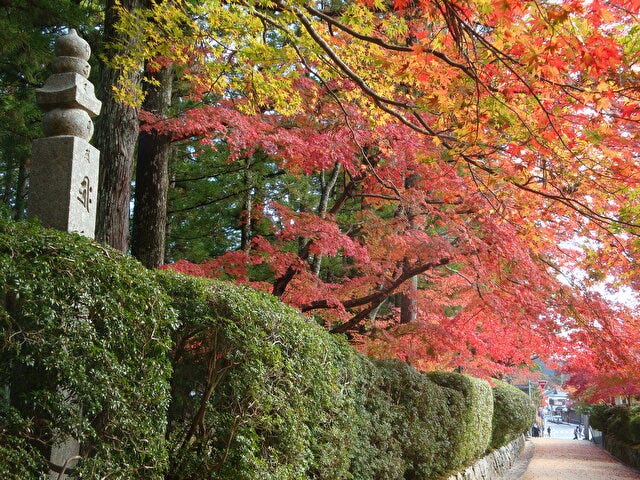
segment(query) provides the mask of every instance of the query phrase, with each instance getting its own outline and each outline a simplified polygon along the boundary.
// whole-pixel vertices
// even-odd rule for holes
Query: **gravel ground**
[[[640,479],[640,474],[620,463],[603,449],[585,440],[577,440],[562,438],[553,438],[553,433],[551,438],[532,438],[527,441],[523,453],[520,458],[501,480],[609,480]]]

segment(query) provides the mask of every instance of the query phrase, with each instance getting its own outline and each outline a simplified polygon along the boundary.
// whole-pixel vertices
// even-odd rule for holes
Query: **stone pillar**
[[[52,63],[54,74],[49,77],[43,87],[36,90],[36,101],[45,112],[42,125],[46,137],[33,141],[28,212],[30,217],[38,217],[44,226],[71,232],[76,232],[94,239],[99,165],[99,151],[89,144],[94,129],[92,119],[100,112],[101,102],[96,99],[93,86],[87,79],[90,69],[88,62],[91,53],[89,45],[72,30],[68,34],[59,38],[55,46],[56,57]]]
[[[91,52],[88,43],[79,37],[72,28],[68,34],[58,38],[55,47],[55,58],[52,63],[54,74],[49,77],[42,88],[36,90],[36,101],[45,112],[42,125],[46,137],[33,141],[28,210],[29,216],[39,218],[43,225],[65,231],[78,233],[94,239],[99,167],[99,151],[89,144],[94,129],[92,119],[100,112],[101,104],[95,96],[94,87],[88,80],[90,69],[88,61]],[[59,439],[52,447],[50,458],[51,469],[48,475],[51,479],[64,480],[79,460],[79,442],[73,437]],[[66,402],[73,405],[75,399],[67,392],[60,388]]]

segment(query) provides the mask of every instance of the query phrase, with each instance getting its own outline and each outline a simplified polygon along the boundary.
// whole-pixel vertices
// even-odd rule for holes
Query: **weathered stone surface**
[[[44,111],[51,111],[57,109],[76,109],[85,111],[92,118],[98,115],[102,103],[95,97],[94,86],[87,80],[90,70],[89,59],[91,51],[88,43],[77,35],[72,28],[68,34],[57,39],[55,47],[56,58],[51,62],[55,74],[49,77],[42,88],[36,89],[36,102]],[[44,132],[48,135],[77,135],[89,140],[91,136],[87,138],[74,132],[56,133],[50,133]],[[55,123],[52,119],[49,123],[49,131],[58,131],[53,127]]]
[[[58,136],[34,140],[33,145],[33,158],[30,182],[29,207],[29,216],[39,218],[43,225],[65,231],[77,232],[90,238],[94,238],[98,177],[99,151],[84,139],[72,136]]]
[[[91,67],[87,61],[80,58],[74,57],[63,56],[61,57],[56,57],[52,62],[51,66],[54,73],[74,72],[86,78],[89,76]]]
[[[90,140],[93,134],[94,128],[93,122],[86,111],[79,109],[63,109],[57,108],[46,113],[43,118],[42,125],[43,130],[47,137],[66,135],[70,135],[82,138],[86,140]]]
[[[85,40],[78,36],[75,29],[70,29],[68,34],[60,37],[57,40],[54,49],[55,55],[58,57],[64,56],[75,57],[85,60],[89,60],[91,52],[89,44]]]
[[[492,452],[464,470],[454,475],[450,476],[447,480],[494,480],[500,477],[503,473],[507,471],[518,457],[524,446],[524,437],[522,436],[512,442]]]
[[[36,89],[36,102],[43,110],[47,111],[59,108],[80,109],[86,111],[90,117],[94,117],[99,114],[101,107],[101,103],[95,96],[94,86],[85,78],[77,73],[73,72],[66,72],[52,75],[47,80],[42,88]]]
[[[80,443],[75,439],[71,438],[67,438],[64,442],[54,445],[51,452],[50,459],[51,463],[65,469],[71,469],[76,466],[80,458],[79,453]],[[60,475],[60,472],[51,472],[49,477],[57,479]]]

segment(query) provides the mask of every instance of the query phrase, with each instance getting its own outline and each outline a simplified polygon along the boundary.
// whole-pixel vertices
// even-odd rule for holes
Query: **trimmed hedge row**
[[[630,407],[625,405],[614,405],[598,404],[590,406],[589,411],[589,422],[592,427],[603,432],[606,435],[611,435],[616,438],[619,442],[629,445],[640,445],[640,405],[634,405]]]
[[[112,478],[161,478],[168,464],[164,438],[171,366],[168,355],[171,345],[169,333],[176,322],[166,294],[142,266],[133,259],[102,248],[79,236],[38,228],[27,223],[0,221],[0,386],[9,386],[0,397],[0,470],[5,478],[20,480],[35,478],[46,468],[51,442],[73,436],[82,440],[84,461],[78,466],[78,474],[85,478],[100,478],[109,471]]]
[[[487,451],[491,441],[492,431],[493,403],[493,396],[491,388],[487,382],[470,376],[447,372],[431,372],[426,376],[439,385],[456,390],[462,393],[464,401],[461,411],[461,424],[454,439],[453,448],[458,453],[458,461],[462,465],[482,456]]]
[[[341,479],[433,479],[455,470],[519,434],[529,426],[511,420],[502,424],[493,419],[499,414],[524,420],[534,409],[522,392],[510,392],[511,400],[495,400],[488,383],[463,375],[439,372],[426,375],[399,361],[372,361],[274,297],[242,287],[162,271],[148,272],[132,259],[96,245],[84,238],[0,220],[0,319],[3,328],[0,349],[0,385],[11,385],[0,398],[0,469],[8,479],[34,479],[46,469],[48,450],[53,441],[72,436],[81,440],[83,459],[76,468],[78,478],[149,479],[232,479],[236,480]]]
[[[522,391],[512,385],[500,381],[496,381],[493,390],[493,406],[492,433],[490,445],[490,449],[496,449],[512,441],[522,432],[526,430],[534,424],[536,419],[536,414],[535,410],[531,408],[531,401],[527,395],[524,395]]]

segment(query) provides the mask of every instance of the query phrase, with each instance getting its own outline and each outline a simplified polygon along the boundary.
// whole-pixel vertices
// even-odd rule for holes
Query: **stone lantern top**
[[[91,52],[89,44],[83,39],[79,37],[74,29],[70,29],[68,34],[58,38],[56,42],[54,51],[56,56],[52,63],[52,68],[55,73],[59,73],[74,72],[88,79],[90,71],[90,66],[88,62]]]
[[[101,103],[95,96],[93,84],[88,80],[90,69],[88,61],[91,51],[88,43],[77,35],[76,31],[71,29],[68,34],[58,38],[55,45],[56,58],[52,61],[52,68],[55,73],[49,77],[42,88],[36,89],[36,102],[46,113],[43,120],[43,130],[46,136],[71,135],[90,140],[93,132],[93,125],[90,119],[98,115],[101,108]]]
[[[75,29],[70,29],[68,34],[60,37],[57,40],[54,51],[56,56],[63,56],[76,57],[85,60],[89,60],[91,52],[89,44],[85,40],[78,36]]]
[[[30,217],[38,217],[43,225],[65,231],[77,232],[90,238],[94,237],[99,174],[99,151],[89,143],[94,129],[92,118],[99,114],[101,103],[95,96],[94,87],[88,78],[90,70],[88,61],[91,51],[88,43],[82,39],[72,29],[67,34],[58,38],[55,44],[55,57],[52,63],[53,74],[47,79],[43,87],[36,89],[36,102],[44,111],[42,122],[43,137],[33,141],[28,212]],[[78,455],[77,441],[66,441],[52,449],[51,462],[59,466],[65,465],[67,460]],[[67,478],[66,475],[61,477],[57,474],[52,478]]]

